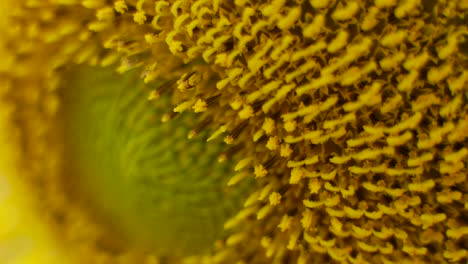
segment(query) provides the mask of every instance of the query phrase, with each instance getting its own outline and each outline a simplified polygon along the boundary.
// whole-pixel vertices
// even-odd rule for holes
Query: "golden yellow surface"
[[[378,0],[242,1],[204,0],[200,1],[100,0],[27,0],[18,12],[7,12],[15,16],[13,22],[6,23],[4,10],[0,23],[8,29],[0,48],[0,112],[2,148],[0,154],[4,179],[0,224],[1,234],[0,255],[30,259],[54,257],[57,240],[73,253],[74,260],[96,263],[158,262],[157,257],[132,251],[115,254],[96,246],[105,231],[87,218],[86,210],[68,199],[58,183],[66,177],[61,168],[63,145],[57,125],[61,109],[60,89],[66,89],[66,65],[83,63],[103,67],[115,67],[119,73],[138,68],[148,87],[161,76],[176,80],[170,89],[174,103],[163,121],[185,112],[199,113],[205,119],[188,135],[193,138],[202,128],[212,133],[208,141],[225,142],[227,151],[219,160],[233,159],[238,164],[228,185],[234,186],[245,178],[255,179],[258,187],[251,194],[238,214],[224,224],[235,233],[215,244],[213,254],[185,260],[191,263],[461,263],[467,262],[468,167],[468,139],[467,1]],[[20,251],[25,242],[11,243],[17,235],[23,242],[24,234],[41,245]],[[158,100],[160,89],[148,94],[149,100]],[[27,184],[38,181],[48,182],[44,185]],[[63,217],[62,221],[54,220],[55,213]]]
[[[12,104],[1,100],[0,105],[0,223],[0,258],[2,263],[9,264],[48,264],[75,263],[65,257],[63,249],[51,235],[49,227],[39,219],[33,208],[33,196],[31,196],[23,181],[17,177],[22,173],[18,167],[20,156],[17,144],[17,132],[15,127],[9,118],[13,110]],[[6,18],[15,1],[3,0],[0,4],[0,28],[4,29],[9,25]],[[3,96],[9,88],[3,81],[0,85],[0,95]],[[1,65],[2,70],[7,65],[8,57],[7,55]]]

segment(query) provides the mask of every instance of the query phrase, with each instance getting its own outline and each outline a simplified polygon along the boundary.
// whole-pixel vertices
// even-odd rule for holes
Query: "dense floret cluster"
[[[59,87],[67,87],[63,72],[70,63],[84,63],[106,67],[117,63],[117,71],[122,72],[137,68],[148,87],[162,78],[171,82],[172,86],[154,90],[148,94],[149,100],[156,100],[164,93],[172,94],[173,107],[167,110],[166,121],[184,112],[196,112],[201,120],[188,135],[195,138],[202,129],[211,133],[207,143],[224,140],[227,149],[220,158],[237,160],[236,172],[228,184],[232,186],[247,178],[255,178],[257,186],[236,216],[226,222],[225,228],[234,230],[234,234],[217,244],[214,255],[195,260],[218,263],[425,263],[463,262],[468,259],[468,187],[466,179],[468,172],[468,93],[466,1],[327,0],[285,1],[204,0],[198,1],[106,0],[30,0],[14,13],[15,27],[8,29],[9,39],[0,50],[3,60],[0,77],[11,88],[6,96],[19,103],[15,115],[21,131],[33,131],[22,136],[25,152],[25,166],[43,188],[42,194],[54,193],[54,202],[59,203],[60,190],[49,190],[55,185],[45,186],[44,179],[60,178],[60,147],[56,116],[60,112]],[[64,211],[66,204],[49,204],[48,208]],[[44,155],[51,147],[58,151],[45,160]]]

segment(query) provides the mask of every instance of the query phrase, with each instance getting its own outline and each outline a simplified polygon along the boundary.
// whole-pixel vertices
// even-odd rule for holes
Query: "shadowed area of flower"
[[[237,188],[227,187],[227,181],[233,168],[232,162],[218,162],[218,158],[222,153],[222,145],[218,143],[206,144],[207,134],[203,133],[193,140],[189,140],[187,136],[198,119],[193,115],[184,115],[164,123],[161,121],[170,103],[170,97],[166,95],[155,102],[146,100],[148,91],[134,70],[121,75],[110,69],[83,66],[73,68],[63,90],[63,108],[67,162],[65,166],[70,174],[66,182],[69,188],[75,195],[87,198],[89,208],[94,206],[98,215],[115,226],[115,232],[120,232],[134,243],[157,255],[173,257],[208,253],[216,240],[224,238],[223,223],[239,210],[247,185]],[[171,81],[160,80],[155,86],[164,86]]]

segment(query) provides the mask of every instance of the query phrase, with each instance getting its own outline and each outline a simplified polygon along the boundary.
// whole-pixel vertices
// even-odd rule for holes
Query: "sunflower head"
[[[11,12],[13,20],[0,47],[2,98],[10,107],[5,115],[17,132],[21,174],[38,198],[36,208],[58,234],[59,238],[76,251],[80,260],[97,263],[141,262],[246,263],[391,263],[464,262],[468,257],[466,240],[468,131],[467,90],[466,1],[375,0],[243,1],[62,0],[34,1],[24,1]],[[193,259],[185,256],[201,253]]]

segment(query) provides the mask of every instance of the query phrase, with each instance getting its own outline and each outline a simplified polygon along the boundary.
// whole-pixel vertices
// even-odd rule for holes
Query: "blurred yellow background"
[[[21,175],[18,166],[18,151],[14,146],[15,140],[11,122],[11,106],[0,100],[0,263],[5,264],[65,264],[72,263],[71,259],[66,257],[57,242],[53,240],[45,224],[41,222],[40,216],[32,210],[32,204],[31,197],[25,187],[21,182]],[[14,2],[9,0],[0,0],[0,29],[2,29],[0,36],[0,44],[2,40],[3,29],[12,25],[8,24],[7,19],[7,15],[11,14],[11,9]],[[8,88],[6,83],[0,83],[0,99]],[[1,66],[7,66],[4,58],[0,62]],[[0,67],[0,72],[4,67]],[[0,48],[5,48],[0,45]]]

